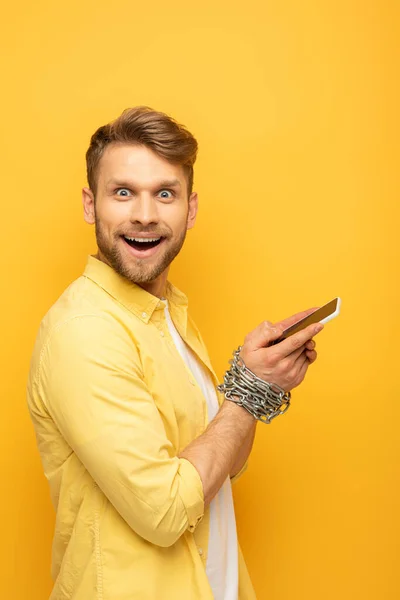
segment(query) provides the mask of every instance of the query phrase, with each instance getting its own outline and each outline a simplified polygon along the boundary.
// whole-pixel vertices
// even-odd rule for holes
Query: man
[[[197,142],[187,129],[168,116],[144,106],[126,110],[117,120],[96,130],[86,156],[89,187],[83,189],[84,219],[95,226],[98,254],[89,257],[84,274],[71,284],[43,318],[33,353],[27,391],[28,404],[45,473],[57,515],[52,554],[53,600],[248,600],[256,597],[237,541],[231,482],[245,471],[258,420],[247,409],[223,397],[199,331],[188,314],[187,297],[167,280],[169,266],[181,249],[188,229],[194,227],[199,200],[192,188]],[[275,325],[265,321],[247,336],[239,353],[246,366],[261,380],[278,385],[287,392],[299,385],[315,358],[314,324],[286,341],[270,346],[284,328],[315,309],[311,309]]]

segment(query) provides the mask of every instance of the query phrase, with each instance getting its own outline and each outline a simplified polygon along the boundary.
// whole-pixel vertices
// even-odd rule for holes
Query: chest
[[[209,421],[215,414],[209,414],[205,392],[205,379],[209,386],[217,386],[216,376],[212,369],[206,349],[196,335],[196,331],[189,328],[186,335],[178,340],[175,335],[171,335],[170,327],[166,319],[161,318],[157,323],[147,323],[145,332],[138,336],[136,343],[139,349],[144,380],[154,400],[164,424],[166,434],[173,446],[174,454],[178,453],[205,430]],[[214,400],[218,408],[220,400],[217,394]],[[203,373],[203,379],[199,386],[199,372]],[[182,355],[186,350],[186,356]]]

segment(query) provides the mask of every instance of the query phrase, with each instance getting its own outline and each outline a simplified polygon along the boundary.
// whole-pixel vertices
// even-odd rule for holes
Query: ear
[[[95,212],[94,199],[94,195],[90,188],[84,187],[82,190],[82,199],[84,211],[84,220],[89,224],[95,224]]]
[[[198,196],[196,192],[194,192],[190,195],[189,202],[189,208],[187,220],[187,230],[193,228],[195,223],[198,209]]]

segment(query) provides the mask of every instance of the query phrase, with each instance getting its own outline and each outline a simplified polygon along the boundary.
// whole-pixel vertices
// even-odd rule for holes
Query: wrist
[[[242,406],[233,401],[228,399],[224,399],[220,411],[221,413],[230,417],[234,420],[243,422],[243,424],[257,424],[257,419],[253,415]]]
[[[286,391],[278,385],[274,383],[269,383],[258,377],[255,373],[248,369],[240,356],[241,346],[234,353],[234,359],[229,361],[232,366],[224,375],[224,383],[217,386],[217,390],[224,393],[225,399],[242,407],[256,420],[260,420],[265,423],[270,423],[272,419],[279,415],[284,414],[290,406],[291,395],[290,391]]]

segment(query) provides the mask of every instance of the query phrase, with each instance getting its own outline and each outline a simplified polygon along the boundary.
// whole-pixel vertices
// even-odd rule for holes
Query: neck
[[[133,282],[149,293],[159,298],[165,297],[169,267],[167,267],[155,280],[148,282],[143,283],[139,282]],[[114,268],[98,249],[98,250],[94,257],[103,262],[107,264],[115,270]]]
[[[144,283],[137,283],[140,287],[148,292],[153,295],[159,298],[165,297],[167,280],[167,271],[165,271],[155,280],[150,282]]]

